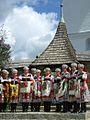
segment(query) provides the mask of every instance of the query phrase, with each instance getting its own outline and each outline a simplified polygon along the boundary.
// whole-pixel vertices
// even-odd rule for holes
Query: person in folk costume
[[[7,110],[7,106],[9,102],[10,93],[9,92],[10,88],[9,90],[9,84],[11,80],[10,80],[8,76],[9,74],[10,73],[6,70],[2,70],[2,81],[3,89],[2,94],[3,108],[3,112],[5,112]]]
[[[57,98],[57,95],[60,88],[61,78],[62,80],[61,69],[60,68],[56,68],[55,71],[54,84],[54,95],[55,99],[54,97],[56,106],[56,112],[60,112],[61,110],[61,106],[62,102],[60,98]]]
[[[29,102],[31,102],[32,96],[32,88],[34,80],[33,76],[29,73],[29,69],[26,65],[23,69],[24,70],[24,74],[19,77],[20,80],[21,78],[20,85],[20,99],[22,102],[22,110],[23,112],[27,112],[28,110]]]
[[[19,93],[20,83],[18,75],[18,70],[16,69],[12,69],[12,74],[10,86],[10,100],[11,112],[16,112],[16,108],[17,104],[19,101]]]
[[[84,70],[83,72],[84,66],[83,64],[78,64],[78,80],[80,81],[79,86],[80,91],[79,89],[80,93],[80,97],[79,101],[80,105],[80,111],[78,112],[86,112],[86,102],[90,101],[89,92],[88,87],[86,82],[87,78],[87,74]]]
[[[55,89],[53,89],[54,85],[53,87],[54,82],[54,78],[52,74],[51,76],[51,69],[49,68],[45,68],[44,70],[45,74],[42,78],[42,99],[44,103],[44,112],[50,112],[52,100],[53,100],[54,95],[53,91],[54,92],[53,90]]]
[[[37,69],[36,72],[36,78],[34,80],[33,95],[33,99],[34,107],[35,110],[33,111],[38,112],[40,111],[41,97],[41,92],[42,94],[41,89],[42,84],[41,77],[41,70]]]
[[[3,90],[2,78],[1,73],[1,69],[0,72],[0,112],[4,111],[3,110],[4,97]]]
[[[33,99],[34,95],[34,91],[32,91],[32,100],[30,104],[31,106],[31,112],[34,112],[35,110],[35,105]],[[36,68],[31,68],[31,73],[34,79],[35,82],[36,76]]]
[[[62,80],[63,84],[62,82],[62,87],[63,91],[62,89],[63,97],[63,111],[61,112],[67,112],[69,109],[68,101],[69,97],[69,93],[68,88],[69,90],[68,86],[69,88],[68,83],[68,82],[70,78],[70,73],[68,71],[68,65],[67,64],[63,64],[62,67]]]
[[[36,68],[31,68],[31,73],[34,78],[36,78]]]
[[[77,67],[77,63],[72,63],[71,66],[71,73],[69,81],[69,103],[70,111],[72,112],[77,112],[77,103],[75,95],[76,89],[77,76],[78,72]],[[70,110],[72,109],[72,111]],[[72,107],[73,107],[74,108],[72,108]]]

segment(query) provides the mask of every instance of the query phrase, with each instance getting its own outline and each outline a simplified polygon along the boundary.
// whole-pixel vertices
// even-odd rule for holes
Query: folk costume
[[[34,81],[33,77],[29,72],[29,68],[28,67],[24,67],[24,74],[19,77],[21,79],[20,84],[20,100],[22,103],[22,110],[23,112],[27,112],[28,110],[29,103],[31,102],[32,96],[32,86]]]
[[[61,112],[67,112],[69,109],[68,103],[69,97],[69,83],[68,82],[70,78],[70,74],[67,69],[68,69],[68,65],[64,64],[62,66],[62,71],[63,69],[62,74],[62,90],[63,104],[63,111]]]
[[[32,97],[32,101],[30,102],[31,108],[31,112],[34,112],[36,109],[36,107],[33,100],[34,94],[34,84],[33,84]],[[35,79],[37,78],[36,75],[36,68],[31,68],[31,73],[33,77],[34,81],[35,84]]]
[[[18,75],[18,71],[15,69],[12,70],[12,75],[10,85],[10,100],[11,112],[16,112],[16,108],[17,104],[19,101],[19,92],[20,84]]]
[[[57,100],[57,95],[60,88],[61,80],[62,79],[61,74],[61,69],[57,68],[55,70],[54,85],[54,100],[56,107],[56,112],[60,112],[61,111],[61,107],[62,101],[58,98]]]
[[[10,80],[8,77],[9,72],[6,70],[2,70],[2,80],[1,81],[3,86],[2,93],[2,100],[3,106],[2,104],[3,108],[3,112],[5,112],[7,110],[7,106],[9,102],[10,98],[9,89],[10,91],[9,87],[10,88],[9,86]]]
[[[87,78],[87,74],[84,70],[83,72],[84,66],[83,64],[78,64],[78,77],[79,85],[78,83],[79,95],[78,94],[79,101],[78,101],[80,104],[80,111],[78,112],[86,112],[86,103],[90,101],[90,99],[88,87],[86,82]]]
[[[2,77],[0,77],[0,112],[3,112],[3,110],[4,98],[3,86],[2,81]]]
[[[45,68],[47,69],[44,69],[45,74],[42,78],[42,99],[44,103],[44,111],[46,112],[50,112],[51,106],[52,101],[54,96],[54,92],[53,89],[54,91],[53,86],[54,82],[54,78],[51,74],[50,72],[50,68]]]
[[[41,76],[41,70],[37,69],[36,72],[36,78],[35,76],[34,81],[33,94],[33,98],[34,108],[35,110],[33,111],[38,112],[40,111],[41,97],[42,93],[41,89],[42,85]]]
[[[71,66],[71,72],[69,82],[69,108],[71,109],[68,109],[72,112],[77,112],[77,103],[75,95],[76,90],[77,76],[78,72],[77,68],[77,64],[76,63],[72,63]]]

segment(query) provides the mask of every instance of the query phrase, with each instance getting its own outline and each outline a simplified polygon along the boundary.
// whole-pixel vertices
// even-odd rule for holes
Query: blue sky
[[[4,23],[4,28],[7,32],[7,37],[6,42],[10,44],[12,53],[11,52],[11,57],[13,60],[20,59],[27,59],[34,60],[36,56],[41,54],[45,49],[53,38],[55,34],[58,23],[60,19],[60,0],[8,0],[0,0],[0,25]]]
[[[50,12],[54,12],[58,14],[58,19],[60,16],[60,4],[62,0],[47,0],[45,1],[47,2],[43,2],[46,0],[38,0],[37,1],[36,5],[34,2],[34,4],[30,2],[27,2],[26,5],[31,6],[38,12],[42,13],[43,12],[47,13]],[[16,5],[17,3],[17,6],[23,6],[23,5],[25,1],[24,0],[22,1],[17,1]],[[38,1],[39,1],[39,2],[38,3]]]
[[[47,4],[40,4],[35,7],[36,10],[40,12],[48,12],[46,13],[51,12],[55,12],[59,15],[57,16],[60,17],[59,13],[60,15],[60,0],[49,0]]]
[[[59,16],[60,12],[60,8],[59,10],[60,6],[59,8],[60,4],[60,2],[63,0],[37,0],[40,1],[35,4],[34,4],[30,2],[25,3],[29,6],[35,7],[34,8],[35,10],[41,13],[44,12],[48,13],[49,12],[56,12]],[[18,7],[19,6],[22,6],[24,3],[24,1],[21,1],[17,2]],[[44,2],[45,1],[47,2]]]

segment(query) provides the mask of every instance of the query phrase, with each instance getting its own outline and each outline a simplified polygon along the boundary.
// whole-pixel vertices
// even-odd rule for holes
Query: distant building
[[[34,67],[38,68],[43,69],[48,66],[49,67],[53,69],[57,68],[55,67],[60,67],[61,65],[65,63],[68,64],[73,63],[71,62],[84,63],[87,67],[89,71],[90,69],[90,33],[90,26],[89,21],[90,23],[89,16],[90,18],[89,14],[90,10],[89,6],[90,4],[90,0],[64,0],[64,18],[63,15],[63,3],[61,6],[62,10],[60,11],[62,11],[61,15],[62,13],[61,19],[58,25],[56,33],[53,39],[47,47],[40,55],[41,56],[36,57],[36,59],[31,63],[28,62],[30,67]],[[19,62],[16,64],[17,66],[18,67],[22,65]],[[15,67],[15,64],[11,64],[14,65]],[[64,20],[65,17],[65,22]],[[19,66],[17,65],[18,64],[19,64]],[[23,68],[23,65],[22,66]]]
[[[83,48],[82,52],[83,51],[85,51],[84,46],[83,40],[82,37],[85,38],[83,37],[84,33],[74,33],[74,29],[71,34],[70,31],[71,30],[68,26],[69,32],[70,34],[67,33],[66,22],[64,20],[63,13],[63,9],[61,9],[62,13],[61,20],[58,25],[58,27],[55,35],[52,41],[51,42],[42,54],[32,62],[31,67],[41,67],[41,69],[42,69],[47,66],[51,67],[52,69],[56,67],[58,67],[63,64],[65,64],[63,63],[69,64],[73,62],[77,62],[77,63],[81,62],[85,64],[85,65],[89,67],[88,64],[89,66],[90,60],[90,54],[86,53],[83,53],[81,52],[82,46]],[[72,37],[76,35],[79,39],[80,36],[80,40],[81,40],[83,41],[79,41],[77,38],[76,41],[74,41],[74,37]],[[61,8],[63,8],[63,4],[62,3]],[[68,13],[68,20],[69,18],[69,11]],[[76,49],[75,45],[78,46]],[[65,4],[70,1],[64,2],[66,2]],[[73,8],[71,4],[70,4],[72,8]],[[82,36],[81,38],[81,34],[83,34]],[[72,28],[72,27],[71,25],[70,27]],[[71,42],[72,40],[72,44]],[[79,48],[80,50],[78,50]],[[70,25],[70,22],[69,24]],[[72,22],[71,24],[72,25]]]
[[[64,4],[64,16],[68,32],[69,36],[70,39],[73,45],[77,52],[81,53],[85,53],[86,51],[86,53],[90,54],[90,0],[63,0]]]
[[[24,59],[26,60],[20,60],[10,61],[8,65],[6,65],[6,69],[8,69],[11,75],[11,72],[12,68],[16,68],[19,72],[19,74],[23,73],[23,70],[24,66],[28,66],[33,62],[29,59]]]

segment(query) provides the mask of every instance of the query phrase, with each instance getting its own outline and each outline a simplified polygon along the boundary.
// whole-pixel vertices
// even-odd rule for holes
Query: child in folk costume
[[[77,65],[76,63],[72,63],[71,66],[71,74],[69,82],[69,101],[70,111],[73,112],[77,112],[77,103],[75,95],[76,89],[77,75],[78,74]],[[73,106],[73,111],[71,111],[71,110]]]
[[[19,86],[20,88],[19,83],[18,71],[15,69],[13,69],[12,72],[12,74],[10,86],[10,100],[11,112],[16,112],[16,108],[17,104],[19,101]]]
[[[57,95],[60,88],[61,78],[62,80],[61,69],[60,68],[56,68],[55,71],[54,84],[54,95],[55,99],[54,97],[56,106],[56,112],[60,112],[61,110],[61,104],[62,102],[59,97],[57,100]]]
[[[45,74],[42,78],[42,99],[44,103],[44,111],[46,112],[50,112],[51,105],[53,97],[54,97],[54,95],[53,91],[54,93],[53,88],[54,78],[51,74],[51,72],[50,68],[45,68],[44,70]]]
[[[7,108],[7,104],[9,103],[9,96],[10,98],[9,93],[9,87],[10,79],[8,77],[9,72],[6,70],[2,70],[2,83],[3,87],[2,96],[3,108],[3,112],[5,112]]]
[[[83,72],[84,66],[83,64],[78,64],[78,81],[80,81],[78,87],[79,85],[78,89],[79,87],[80,94],[79,92],[80,97],[79,101],[80,105],[80,111],[78,112],[86,112],[86,101],[87,103],[90,99],[89,100],[90,96],[89,98],[89,92],[88,87],[86,82],[87,78],[87,74],[84,70]]]
[[[33,76],[29,73],[29,69],[26,65],[23,70],[24,70],[24,74],[19,77],[21,79],[20,84],[20,99],[22,103],[22,110],[23,112],[27,112],[28,110],[29,102],[31,102],[32,96],[32,88],[34,80]]]
[[[64,64],[62,66],[62,81],[63,81],[62,85],[62,89],[63,103],[63,111],[61,112],[67,112],[69,108],[68,104],[69,92],[68,94],[69,90],[68,92],[69,87],[68,89],[69,85],[68,87],[68,82],[70,78],[70,73],[68,71],[68,65]]]
[[[34,83],[33,92],[33,96],[34,110],[35,112],[39,112],[40,110],[41,96],[41,92],[42,94],[41,89],[42,84],[41,77],[41,70],[37,69],[36,72],[36,77],[34,79]]]

